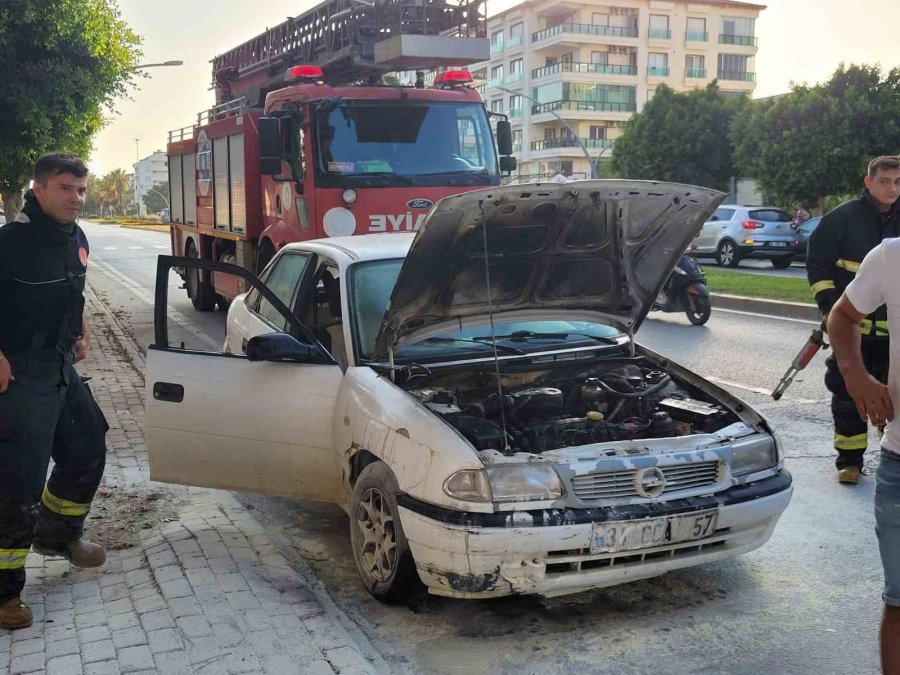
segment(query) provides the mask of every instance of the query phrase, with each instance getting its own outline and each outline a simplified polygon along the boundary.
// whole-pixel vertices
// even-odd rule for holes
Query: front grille
[[[636,469],[593,473],[577,476],[572,479],[573,490],[576,497],[582,500],[598,500],[640,497],[635,488]],[[662,494],[714,485],[719,479],[721,463],[717,461],[710,461],[687,464],[682,464],[660,467],[666,479],[666,484]]]
[[[728,546],[728,528],[716,532],[713,538],[700,542],[688,542],[643,550],[629,551],[596,555],[590,554],[588,550],[577,550],[552,552],[544,559],[547,575],[585,572],[595,569],[650,562],[663,559],[681,557]]]

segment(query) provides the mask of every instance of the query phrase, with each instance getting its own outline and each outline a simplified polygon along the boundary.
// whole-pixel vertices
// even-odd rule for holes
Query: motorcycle
[[[685,253],[681,258],[650,310],[669,312],[684,312],[689,320],[694,325],[704,325],[708,320],[711,313],[711,302],[706,283],[706,278],[701,268],[694,258]]]

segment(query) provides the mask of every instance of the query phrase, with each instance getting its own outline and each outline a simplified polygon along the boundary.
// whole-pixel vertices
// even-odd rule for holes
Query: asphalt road
[[[522,597],[473,603],[430,597],[415,609],[386,607],[372,600],[358,582],[349,547],[347,517],[335,506],[243,494],[239,498],[255,510],[271,534],[298,568],[315,573],[324,589],[351,618],[395,671],[403,673],[822,673],[877,673],[877,623],[880,611],[881,571],[873,528],[871,475],[856,487],[838,486],[834,480],[827,395],[822,384],[823,362],[820,356],[777,404],[767,395],[813,327],[810,323],[715,309],[706,327],[691,327],[682,315],[652,314],[638,333],[638,341],[730,389],[772,420],[784,441],[788,467],[795,477],[795,496],[769,544],[738,559],[669,574],[664,577],[561,599]],[[156,255],[168,250],[166,234],[85,224],[92,246],[90,282],[140,346],[152,342],[152,302]],[[196,314],[175,282],[170,284],[175,307],[188,332],[219,338],[224,313]],[[877,451],[867,453],[870,467],[877,459]]]

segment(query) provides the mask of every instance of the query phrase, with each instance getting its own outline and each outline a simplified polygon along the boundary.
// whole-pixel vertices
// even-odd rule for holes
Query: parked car
[[[789,267],[796,255],[797,239],[792,216],[782,209],[771,207],[750,207],[735,205],[722,205],[712,214],[690,246],[689,252],[696,257],[714,257],[721,266],[737,267],[743,259],[769,259],[774,267],[781,269]]]
[[[430,593],[461,598],[485,598],[520,593],[560,595],[637,580],[742,554],[766,543],[793,493],[779,440],[767,420],[731,393],[634,342],[633,337],[686,246],[724,195],[704,188],[632,181],[586,181],[573,184],[499,187],[446,198],[435,205],[417,234],[373,234],[289,244],[281,249],[258,279],[245,269],[212,261],[161,256],[157,278],[156,339],[147,356],[147,424],[151,475],[154,480],[336,502],[348,512],[352,553],[365,588],[381,602],[403,602],[425,587]],[[164,325],[169,267],[230,272],[245,279],[249,289],[230,305],[223,353],[189,351],[170,342]]]
[[[803,222],[796,230],[796,236],[797,242],[794,248],[796,260],[806,261],[806,259],[809,239],[821,221],[823,217],[815,217]]]

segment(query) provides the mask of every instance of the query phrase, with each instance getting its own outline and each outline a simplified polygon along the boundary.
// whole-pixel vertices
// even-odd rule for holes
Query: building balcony
[[[704,32],[694,31],[687,31],[685,39],[689,42],[708,42],[708,33]]]
[[[640,33],[636,27],[621,27],[574,23],[563,23],[532,34],[532,42],[536,42],[542,40],[561,34],[565,33],[596,36],[637,38]]]
[[[521,153],[522,151],[522,147],[523,147],[521,142],[517,142],[519,143],[513,143],[512,147],[513,153]]]
[[[758,43],[758,39],[756,37],[750,36],[727,34],[719,34],[719,44],[724,44],[744,46],[756,47]]]
[[[504,42],[499,42],[497,43],[491,43],[490,48],[490,52],[492,55],[497,54],[503,52],[504,48]]]
[[[522,81],[523,77],[522,71],[517,73],[512,73],[502,78],[502,84],[505,86],[518,83]]]
[[[685,77],[692,79],[703,79],[707,77],[707,69],[693,69],[689,68],[685,70]]]
[[[523,108],[510,108],[508,115],[511,119],[521,118],[523,113]]]
[[[539,78],[561,73],[572,73],[593,74],[637,76],[637,67],[630,65],[615,65],[594,63],[574,62],[563,62],[548,66],[532,70],[531,75],[533,79]]]
[[[486,83],[486,88],[494,88],[502,86],[504,83],[504,77],[496,77],[489,79]]]
[[[560,100],[556,101],[536,104],[532,106],[532,114],[537,114],[554,112],[562,110],[573,111],[630,113],[636,111],[636,103],[632,102],[584,101],[582,100]]]
[[[671,39],[672,34],[671,30],[665,29],[658,29],[651,28],[649,31],[649,38],[652,39],[663,40],[667,40]]]
[[[648,77],[668,77],[670,73],[670,67],[654,67],[652,66],[647,68],[647,73]]]
[[[755,73],[751,72],[740,72],[718,71],[717,79],[727,81],[732,81],[755,82]]]
[[[506,44],[506,49],[512,49],[519,46],[523,44],[523,36],[517,36],[515,37],[510,37]]]
[[[531,151],[538,151],[562,148],[572,148],[581,149],[585,147],[589,149],[610,149],[613,145],[615,141],[606,139],[582,139],[582,141],[572,138],[550,138],[531,142],[530,147]]]

